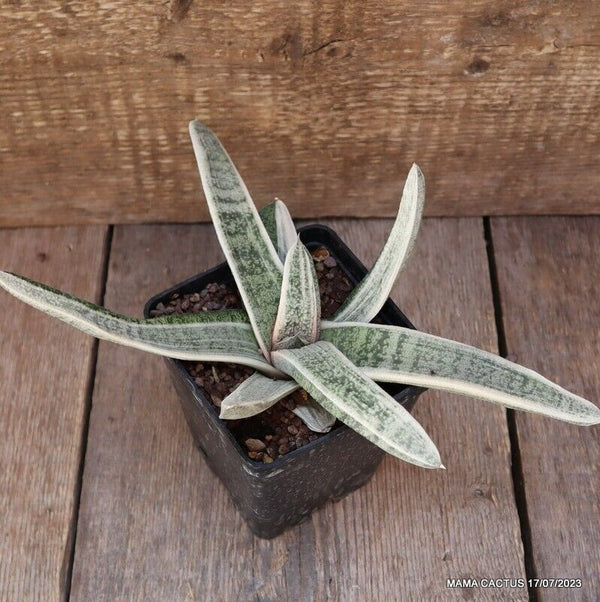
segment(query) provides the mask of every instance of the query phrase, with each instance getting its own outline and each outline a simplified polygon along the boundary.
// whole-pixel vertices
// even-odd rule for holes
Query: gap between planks
[[[89,428],[89,422],[92,404],[95,380],[98,353],[99,339],[94,338],[94,341],[89,363],[87,384],[86,389],[83,422],[81,430],[79,468],[74,493],[73,513],[70,524],[68,541],[70,548],[65,555],[67,565],[62,571],[65,576],[64,581],[64,601],[68,602],[70,596],[77,532],[81,492],[87,447]],[[104,306],[104,299],[105,295],[113,233],[113,226],[109,225],[107,229],[104,242],[100,282],[100,290],[98,298],[98,305]]]
[[[64,599],[70,559],[73,517],[76,507],[75,493],[79,467],[82,426],[85,420],[85,401],[89,383],[89,373],[94,342],[92,338],[39,312],[2,291],[1,296],[3,311],[0,321],[0,346],[4,355],[0,367],[0,465],[0,505],[2,509],[0,559],[0,600],[19,600],[42,599],[56,601]],[[29,228],[0,230],[2,253],[2,268],[21,274],[97,303],[99,297],[106,227],[89,227]]]
[[[527,509],[527,504],[518,434],[515,421],[514,410],[507,409],[506,413],[511,451],[511,470],[515,499],[519,520],[524,553],[525,570],[528,581],[527,588],[530,602],[537,602],[537,596],[534,589],[529,586],[529,580],[536,577],[535,567],[533,559],[531,536],[531,529]],[[508,354],[504,325],[503,315],[492,230],[490,223],[490,217],[486,215],[483,219],[484,235],[486,242],[490,283],[494,308],[495,323],[498,340],[498,354],[505,358]]]
[[[600,376],[597,359],[600,355],[600,341],[597,327],[600,320],[600,300],[593,275],[600,273],[600,256],[597,243],[600,236],[600,220],[597,216],[575,217],[523,217],[491,218],[490,223],[496,250],[496,263],[507,350],[520,362],[538,371],[557,383],[597,404],[600,397]],[[600,596],[600,559],[596,551],[600,537],[598,497],[600,474],[598,459],[600,452],[600,426],[581,427],[519,411],[514,417],[519,443],[524,486],[527,496],[527,513],[531,534],[532,556],[537,579],[568,578],[581,580],[581,589],[537,588],[536,595],[541,602],[562,601],[567,591],[581,600],[598,600]]]
[[[82,537],[77,537],[71,594],[73,599],[111,599],[123,595],[175,599],[197,582],[216,599],[230,599],[238,594],[246,597],[302,599],[392,599],[401,590],[426,598],[445,592],[445,578],[466,571],[476,574],[523,574],[522,547],[510,471],[510,449],[503,411],[431,394],[417,411],[452,460],[453,476],[425,473],[387,458],[371,484],[338,503],[317,510],[312,519],[271,542],[255,540],[242,525],[229,500],[192,447],[166,378],[150,358],[138,363],[128,350],[100,343],[79,516]],[[487,270],[487,261],[480,219],[426,221],[423,242],[394,295],[426,327],[492,349],[496,338]],[[116,227],[105,301],[116,311],[135,312],[145,297],[215,262],[215,239],[210,227]],[[367,231],[362,220],[338,220],[333,224],[369,264],[388,232],[391,222],[371,220]],[[121,365],[136,371],[136,383],[115,383],[113,367]],[[447,318],[454,308],[479,316],[473,331],[469,321]],[[156,540],[162,541],[159,565],[146,552]],[[417,288],[429,306],[424,313],[410,291]],[[139,570],[154,570],[150,579],[139,581]],[[387,529],[381,533],[377,522],[386,520]],[[159,235],[160,248],[148,248]],[[125,563],[133,570],[114,572]],[[468,455],[460,448],[470,440]],[[446,253],[449,244],[457,253]],[[395,579],[385,579],[390,570]],[[487,554],[492,545],[497,553]],[[435,271],[441,261],[442,273]],[[442,275],[453,274],[451,281]]]

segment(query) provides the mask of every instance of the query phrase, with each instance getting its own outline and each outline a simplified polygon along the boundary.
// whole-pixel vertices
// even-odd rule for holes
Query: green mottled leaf
[[[295,244],[297,236],[296,230],[293,221],[287,208],[283,201],[276,199],[275,201],[267,205],[260,210],[259,214],[264,224],[270,239],[277,250],[280,260],[284,263],[289,249]]]
[[[272,353],[273,363],[278,369],[294,378],[313,398],[329,412],[353,429],[389,453],[414,464],[429,468],[441,467],[439,455],[435,446],[418,422],[395,400],[366,376],[336,348],[331,343],[320,341],[314,344],[295,349],[278,350]]]
[[[292,348],[315,342],[318,338],[320,326],[320,300],[318,282],[312,257],[298,237],[295,243],[290,250],[285,262],[280,303],[276,321],[273,330],[272,349]]]
[[[417,165],[413,164],[406,181],[398,214],[389,237],[377,260],[370,271],[352,292],[332,319],[332,321],[369,322],[377,315],[387,299],[398,275],[404,266],[413,248],[420,224],[424,206],[425,184],[423,175]]]
[[[323,322],[321,336],[323,340],[330,342],[373,379],[382,382],[395,382],[444,390],[479,398],[512,408],[541,414],[576,424],[585,425],[600,423],[600,410],[590,402],[558,386],[537,373],[498,356],[470,346],[414,330],[398,327],[374,325],[338,324]]]
[[[190,133],[209,209],[218,238],[236,282],[260,347],[268,358],[272,333],[278,308],[282,281],[282,264],[254,205],[246,187],[229,156],[215,135],[205,125],[193,120],[190,124]]]
[[[224,419],[237,419],[246,418],[260,413],[268,409],[284,397],[298,389],[299,385],[294,380],[275,380],[258,373],[254,374],[244,381],[229,395],[222,401],[220,417]]]
[[[269,237],[275,249],[278,249],[278,242],[276,218],[276,201],[274,201],[262,207],[258,212]]]
[[[296,406],[292,411],[295,415],[299,417],[309,429],[315,432],[326,433],[330,431],[336,420],[335,416],[332,416],[326,409],[310,398],[307,401]]]
[[[52,288],[20,276],[0,271],[0,286],[24,302],[93,336],[160,355],[185,360],[231,362],[246,365],[276,376],[282,375],[268,363],[260,353],[245,311],[227,310],[141,320],[120,315]]]

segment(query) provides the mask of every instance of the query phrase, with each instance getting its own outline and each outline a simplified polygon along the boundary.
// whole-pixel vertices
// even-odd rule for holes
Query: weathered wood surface
[[[13,225],[206,220],[186,125],[196,115],[214,128],[227,146],[261,205],[276,195],[289,201],[295,216],[337,215],[390,216],[394,214],[404,177],[412,161],[418,161],[429,180],[429,215],[470,215],[530,213],[599,213],[600,169],[600,4],[583,0],[504,1],[478,0],[446,3],[429,0],[341,2],[203,2],[188,0],[136,3],[123,0],[94,2],[44,0],[38,3],[4,2],[0,7],[0,163],[0,225]]]
[[[80,508],[76,505],[93,340],[4,296],[0,332],[3,359],[0,365],[0,505],[2,509],[0,559],[0,600],[61,600],[67,592],[75,515],[79,511],[71,593],[74,600],[314,600],[466,599],[528,599],[526,590],[446,590],[446,577],[524,577],[523,555],[513,493],[506,427],[502,409],[446,394],[427,393],[414,411],[438,444],[448,472],[420,471],[388,457],[369,485],[339,503],[325,506],[308,522],[269,542],[253,538],[237,515],[222,485],[211,475],[194,447],[160,358],[100,343]],[[507,347],[519,361],[598,402],[599,392],[597,324],[600,311],[592,277],[598,270],[599,218],[515,218],[491,220]],[[577,428],[538,417],[516,414],[535,577],[581,577],[583,590],[538,590],[538,600],[597,600],[600,593],[598,555],[598,429]],[[493,309],[480,220],[426,220],[417,251],[393,296],[422,329],[494,349]],[[107,285],[106,306],[139,315],[146,296],[220,260],[211,226],[149,226],[116,228]],[[104,228],[1,230],[2,268],[18,271],[92,300],[100,295]],[[369,264],[391,226],[388,220],[336,220],[332,224]]]
[[[600,218],[595,218],[492,219],[492,230],[498,272],[507,349],[519,362],[538,370],[553,380],[597,403],[600,399],[600,300],[598,285],[600,270]],[[533,559],[536,576],[580,578],[584,584],[581,591],[570,590],[568,599],[595,601],[600,599],[600,476],[600,427],[581,428],[542,418],[517,413],[516,419],[532,541]],[[557,589],[540,589],[539,600],[566,600],[565,592]]]
[[[448,471],[424,471],[388,457],[369,485],[340,502],[317,511],[310,520],[270,542],[254,538],[238,516],[224,488],[210,472],[192,442],[161,359],[100,342],[78,526],[71,593],[73,600],[382,600],[463,599],[462,591],[446,589],[446,577],[524,576],[523,554],[510,470],[509,444],[504,412],[496,407],[428,393],[415,412],[438,444]],[[495,349],[494,317],[481,220],[428,220],[424,227],[418,250],[395,295],[420,327]],[[139,226],[115,228],[105,300],[107,306],[118,311],[139,314],[146,298],[158,291],[219,261],[212,226]],[[387,220],[360,222],[343,220],[332,225],[370,263],[392,224]],[[498,590],[489,599],[527,600],[527,591]]]
[[[8,602],[41,600],[55,602],[64,599],[68,579],[78,488],[82,439],[87,412],[88,382],[91,377],[94,340],[42,314],[2,292],[0,296],[2,311],[0,315],[0,562],[0,600]],[[91,300],[98,300],[101,288],[105,227],[72,227],[67,228],[0,230],[1,268],[23,274]]]

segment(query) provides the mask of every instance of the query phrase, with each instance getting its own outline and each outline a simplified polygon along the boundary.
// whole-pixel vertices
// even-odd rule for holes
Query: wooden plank
[[[504,413],[499,408],[429,393],[415,413],[437,441],[448,469],[445,473],[421,470],[389,458],[369,485],[337,504],[330,504],[315,513],[311,520],[270,541],[255,539],[238,516],[223,487],[209,471],[193,444],[161,360],[100,342],[80,510],[72,589],[73,600],[357,600],[434,599],[447,596],[446,577],[524,577],[521,543],[510,472],[509,444]],[[416,256],[395,293],[419,326],[493,349],[495,339],[493,312],[481,220],[427,220]],[[106,294],[107,307],[138,315],[146,297],[219,261],[212,226],[132,226],[115,228]],[[390,228],[390,220],[361,222],[345,220],[332,223],[359,254],[371,261]],[[526,600],[526,590],[495,591],[497,599]]]
[[[94,344],[92,339],[1,292],[0,347],[2,354],[0,365],[0,505],[2,517],[0,526],[0,601],[63,600],[66,592],[79,480],[82,438],[87,411],[88,383],[91,376]],[[1,268],[19,273],[96,302],[100,294],[106,227],[70,227],[61,228],[0,230]]]
[[[168,2],[70,2],[64,6],[48,0],[36,3],[6,2],[0,8],[0,94],[3,106],[0,131],[1,188],[0,225],[172,221],[207,220],[186,125],[195,115],[217,130],[261,205],[278,196],[290,202],[295,217],[327,215],[393,216],[409,164],[417,160],[429,180],[429,215],[466,215],[532,213],[599,213],[600,99],[600,4],[568,0],[521,3],[480,0],[445,3],[429,0],[347,2],[302,0],[291,5],[269,0],[260,3],[175,0]]]
[[[537,370],[567,388],[595,402],[600,403],[599,337],[600,307],[597,285],[600,263],[598,244],[600,237],[600,218],[584,218],[492,219],[492,231],[497,265],[507,350],[520,362]],[[600,539],[600,427],[583,428],[520,413],[516,417],[529,521],[531,530],[534,568],[537,578],[580,578],[584,584],[581,590],[539,589],[539,600],[598,600],[600,593],[600,557],[597,552]]]
[[[414,414],[437,444],[447,471],[435,473],[420,470],[388,457],[369,485],[357,494],[325,509],[314,517],[317,545],[324,555],[322,575],[335,575],[329,590],[333,600],[419,600],[462,599],[469,590],[446,590],[446,578],[524,577],[523,555],[510,471],[510,451],[504,411],[498,407],[453,395],[429,391],[415,407]],[[393,296],[418,328],[496,352],[496,336],[481,219],[425,220],[414,254],[394,290]],[[392,225],[386,221],[377,221],[367,230],[360,222],[344,220],[339,228],[368,266],[373,262]],[[495,599],[527,600],[526,589],[509,589],[494,592]]]

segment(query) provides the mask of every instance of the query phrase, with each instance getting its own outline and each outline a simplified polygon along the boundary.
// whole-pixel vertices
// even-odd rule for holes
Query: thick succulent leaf
[[[268,363],[261,354],[245,312],[238,310],[227,310],[141,320],[120,315],[52,288],[20,276],[0,271],[0,286],[24,302],[93,336],[160,355],[184,360],[232,362],[250,366],[275,376],[282,375]]]
[[[272,349],[293,348],[312,343],[318,340],[320,327],[320,300],[318,283],[313,258],[297,236],[295,244],[290,250],[285,262],[280,303],[276,320],[273,331]]]
[[[260,413],[266,410],[283,398],[298,389],[299,385],[294,380],[275,380],[259,373],[255,373],[244,381],[229,395],[222,401],[220,417],[224,419],[237,419],[246,418]]]
[[[332,343],[354,363],[373,379],[382,382],[395,382],[444,390],[479,398],[512,408],[541,414],[576,424],[587,425],[600,423],[600,409],[588,401],[567,391],[535,372],[491,353],[460,343],[410,329],[398,327],[374,325],[338,324],[322,322],[321,338]]]
[[[389,237],[377,260],[370,271],[352,292],[332,319],[332,321],[369,322],[375,317],[386,301],[397,277],[411,253],[419,228],[423,211],[425,194],[425,184],[423,175],[417,165],[413,164],[406,181],[397,217]]]
[[[435,446],[418,422],[395,400],[365,375],[338,350],[331,343],[320,341],[314,344],[299,348],[274,351],[271,356],[275,366],[292,377],[320,404],[329,412],[356,431],[389,453],[414,464],[429,468],[441,467],[439,455]]]
[[[272,331],[278,309],[282,280],[282,263],[259,216],[246,187],[229,156],[215,135],[198,121],[191,121],[190,133],[210,213],[222,248],[236,282],[260,347],[268,358]]]
[[[278,242],[276,218],[276,205],[277,201],[274,201],[262,207],[258,212],[269,237],[275,249],[278,250]],[[283,264],[280,252],[278,254]]]
[[[335,416],[331,415],[326,409],[309,397],[306,402],[298,405],[291,411],[302,420],[310,430],[315,432],[326,433],[330,431],[336,420]]]
[[[256,372],[243,382],[228,396],[223,401],[221,405],[220,419],[240,419],[250,417],[263,412],[288,395],[301,388],[294,380],[283,380],[273,379]],[[309,398],[305,402],[297,406],[291,411],[296,415],[314,432],[328,433],[335,422],[336,418],[330,414],[321,406]]]
[[[259,214],[264,224],[270,239],[277,250],[280,260],[284,263],[289,249],[295,244],[297,236],[296,229],[290,214],[284,202],[276,198],[275,201],[267,205],[260,210]]]

